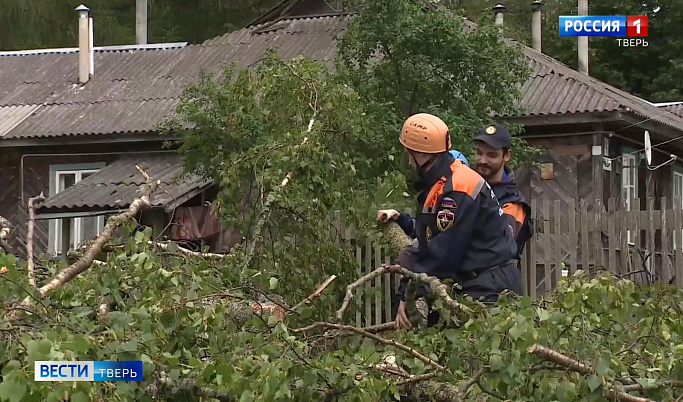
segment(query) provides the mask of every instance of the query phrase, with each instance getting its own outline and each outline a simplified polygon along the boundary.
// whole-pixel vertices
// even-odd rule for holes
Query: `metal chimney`
[[[93,17],[88,17],[89,36],[88,40],[89,46],[88,50],[89,54],[89,72],[90,76],[94,75],[94,32]]]
[[[75,9],[79,14],[79,82],[83,84],[87,83],[90,77],[90,44],[89,9],[82,4]]]
[[[588,51],[589,41],[587,36],[578,36],[578,71],[587,75],[588,75],[589,71],[588,66]],[[588,0],[578,0],[578,15],[584,16],[588,14]]]
[[[542,21],[542,14],[541,10],[544,3],[540,0],[537,0],[532,3],[532,43],[533,49],[539,52],[542,52],[542,31],[541,27]]]
[[[147,44],[148,36],[147,28],[148,20],[147,14],[148,10],[148,0],[136,0],[136,44]]]
[[[499,3],[493,7],[492,10],[494,11],[495,19],[495,24],[501,26],[503,25],[504,17],[504,13],[506,9],[506,8],[503,4]]]

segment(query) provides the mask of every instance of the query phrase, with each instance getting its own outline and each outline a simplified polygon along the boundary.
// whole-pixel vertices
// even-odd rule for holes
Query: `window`
[[[638,179],[637,160],[636,155],[629,152],[622,153],[622,198],[627,211],[640,208],[640,206],[632,205],[633,199],[638,196]],[[634,235],[630,229],[627,233],[628,244],[633,244],[633,240]]]
[[[98,164],[52,165],[50,168],[50,195],[52,196],[64,190],[97,172],[104,166],[103,162]],[[69,247],[74,248],[81,244],[84,240],[90,240],[94,238],[103,230],[104,224],[104,216],[96,216],[94,217],[79,217],[70,219],[71,234]],[[54,255],[60,255],[62,248],[62,219],[50,220],[49,235],[49,252]]]
[[[673,178],[673,198],[672,202],[676,202],[677,199],[680,204],[672,206],[674,208],[683,209],[683,171],[679,171],[676,167],[674,167]],[[683,231],[680,235],[674,232],[674,247],[676,247],[679,242],[683,237]]]

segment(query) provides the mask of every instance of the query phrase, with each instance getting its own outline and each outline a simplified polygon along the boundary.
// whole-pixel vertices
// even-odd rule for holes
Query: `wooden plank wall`
[[[3,153],[0,163],[0,215],[4,217],[10,221],[14,227],[10,234],[9,244],[15,250],[21,253],[25,253],[25,245],[17,235],[17,227],[21,226],[21,222],[25,222],[20,215],[19,204],[19,181],[18,158]]]

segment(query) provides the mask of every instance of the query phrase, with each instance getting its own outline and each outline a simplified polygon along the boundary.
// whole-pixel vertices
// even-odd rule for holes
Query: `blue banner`
[[[58,381],[62,382],[79,381],[142,381],[142,361],[35,361],[34,366],[35,371],[34,378],[35,381]]]
[[[606,36],[623,37],[627,36],[627,18],[624,16],[559,16],[559,33],[561,37],[586,36]]]

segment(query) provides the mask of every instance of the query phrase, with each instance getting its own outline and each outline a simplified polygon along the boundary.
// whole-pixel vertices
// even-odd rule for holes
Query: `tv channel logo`
[[[80,381],[142,381],[142,361],[35,361],[34,366],[35,371],[34,376],[34,381],[59,381],[63,382]]]
[[[648,16],[560,16],[559,32],[561,37],[584,36],[609,37],[648,37]]]

